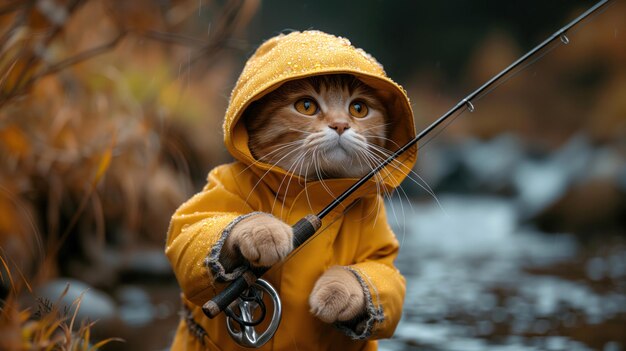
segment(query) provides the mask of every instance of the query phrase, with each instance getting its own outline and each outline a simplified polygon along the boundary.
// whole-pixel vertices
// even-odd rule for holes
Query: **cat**
[[[207,318],[202,307],[221,293],[250,267],[272,266],[262,277],[277,289],[282,300],[282,322],[277,332],[265,346],[265,350],[311,349],[316,350],[376,350],[376,340],[391,337],[400,321],[407,283],[393,264],[401,246],[388,222],[382,196],[394,191],[409,174],[417,157],[417,147],[412,147],[366,182],[323,218],[320,230],[313,240],[298,247],[298,254],[293,253],[293,234],[290,226],[309,214],[318,213],[336,196],[347,189],[394,151],[415,137],[412,109],[406,91],[389,77],[380,63],[365,51],[352,45],[348,39],[313,30],[278,35],[265,41],[247,61],[231,93],[223,124],[224,145],[235,161],[217,166],[208,173],[206,186],[175,210],[168,229],[165,251],[182,291],[183,314],[173,342],[172,350],[241,350],[224,318]]]
[[[249,147],[255,159],[280,167],[307,180],[361,177],[367,173],[389,153],[383,147],[387,138],[387,113],[384,105],[375,90],[350,74],[315,76],[288,82],[251,105],[243,115],[249,136]],[[240,264],[242,258],[256,266],[270,266],[284,259],[293,249],[291,226],[274,217],[264,214],[256,214],[241,221],[232,230],[222,250],[221,259],[224,266],[231,269]],[[317,281],[309,298],[310,312],[326,323],[355,320],[365,312],[365,296],[361,285],[351,272],[338,266],[329,268]]]
[[[381,157],[382,149],[386,139],[386,110],[375,90],[363,83],[352,75],[340,74],[318,76],[287,82],[278,89],[253,104],[246,112],[244,117],[250,138],[249,147],[255,158],[277,166],[308,179],[335,178],[356,178],[365,175]]]

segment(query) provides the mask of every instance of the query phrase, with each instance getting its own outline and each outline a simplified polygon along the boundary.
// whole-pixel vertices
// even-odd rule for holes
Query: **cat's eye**
[[[352,102],[351,102],[349,107],[349,111],[352,116],[358,118],[362,118],[368,115],[368,111],[369,111],[367,106],[364,102],[357,100]]]
[[[300,113],[310,116],[315,114],[318,110],[318,106],[314,99],[308,98],[302,98],[297,101],[294,105],[295,109]]]

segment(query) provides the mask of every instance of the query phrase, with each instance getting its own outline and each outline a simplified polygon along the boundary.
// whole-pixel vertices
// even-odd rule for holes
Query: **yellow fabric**
[[[211,320],[203,315],[200,306],[226,286],[204,262],[213,248],[219,248],[224,228],[239,216],[255,211],[268,212],[292,225],[306,215],[318,212],[336,196],[353,184],[354,179],[333,179],[307,182],[279,168],[253,160],[247,145],[248,138],[245,127],[239,119],[247,106],[288,80],[323,74],[352,73],[384,94],[394,122],[391,134],[395,143],[402,145],[415,136],[409,101],[403,89],[387,77],[379,64],[362,50],[354,48],[347,40],[316,31],[305,31],[275,37],[264,43],[249,60],[232,93],[224,124],[225,145],[238,162],[215,168],[209,175],[207,184],[203,190],[181,206],[172,217],[165,249],[183,293],[183,302],[191,312],[193,319],[207,334],[202,345],[198,336],[191,334],[185,320],[181,321],[172,350],[244,350],[229,339],[223,314]],[[323,225],[317,236],[282,263],[275,266],[264,276],[279,292],[283,305],[283,318],[278,333],[260,350],[376,350],[376,339],[391,336],[400,318],[405,289],[404,279],[393,265],[398,249],[398,242],[388,225],[382,200],[377,194],[377,185],[373,181],[366,184],[323,220]],[[339,328],[319,321],[309,313],[308,298],[315,282],[327,268],[334,265],[348,266],[358,277],[367,294],[369,316],[372,323],[364,340],[352,340]],[[399,184],[413,165],[416,154],[414,148],[400,158],[406,168],[401,172],[391,166],[384,170],[386,188],[390,190]]]

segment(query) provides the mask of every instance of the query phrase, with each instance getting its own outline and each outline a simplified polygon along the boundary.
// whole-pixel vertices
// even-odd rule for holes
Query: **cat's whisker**
[[[384,140],[393,144],[393,146],[400,148],[399,147],[401,146],[394,141],[394,140],[389,138],[384,135],[370,134],[363,133],[363,135],[369,138],[375,138],[379,139]]]
[[[402,214],[402,218],[405,219],[406,212],[404,206],[404,202],[402,199],[402,194],[409,205],[411,212],[415,212],[411,201],[408,195],[401,185],[395,189],[399,189],[398,194]],[[403,221],[403,225],[400,225],[400,221],[397,216],[395,208],[395,204],[393,200],[393,193],[388,196],[390,206],[391,206],[397,226],[403,228],[403,232],[401,244],[402,245],[406,236],[406,228],[405,221]],[[383,169],[387,174],[387,176],[391,176],[391,172],[389,170]],[[379,157],[373,156],[377,159]],[[380,161],[376,162],[379,163]]]
[[[295,131],[306,134],[311,135],[309,134],[314,134],[315,132],[306,131],[291,127],[290,126],[289,130],[294,131]]]
[[[432,196],[434,196],[434,192],[421,176],[420,176],[410,168],[405,165],[400,161],[396,160],[393,160],[387,165],[397,170],[419,186],[423,188],[426,192]],[[371,147],[372,150],[368,150],[369,153],[378,160],[378,164],[382,162],[388,157],[387,153],[388,151],[384,149],[376,149],[375,147]],[[416,180],[411,177],[411,174],[415,175],[418,178],[424,183],[423,185]],[[378,152],[383,155],[378,155],[373,152]]]
[[[279,196],[283,185],[286,178],[292,178],[291,171],[291,166],[287,171],[285,175],[283,177],[275,193],[274,200],[272,204],[270,212],[274,214],[274,209]],[[281,217],[282,215],[282,210],[284,207],[284,203],[286,196],[283,196],[283,200],[281,210]],[[286,193],[288,190],[288,184],[285,190]]]
[[[372,171],[379,163],[380,162],[377,157],[369,152],[365,149],[362,149],[361,152],[364,156],[367,161],[370,162],[370,167]],[[385,196],[386,196],[390,195],[384,184],[384,180],[383,175],[379,172],[375,174],[377,184],[380,184]],[[388,170],[384,169],[380,170],[389,173],[388,176],[391,175]]]
[[[359,132],[361,134],[365,134],[365,132],[376,128],[384,128],[390,125],[392,125],[392,123],[383,123],[385,124],[376,125],[369,128],[364,129]]]
[[[364,169],[363,161],[361,157],[360,158],[358,154],[356,158],[357,159],[359,163],[360,169]],[[362,150],[358,149],[359,152]]]
[[[403,174],[407,175],[412,182],[413,180],[417,184],[421,186],[417,181],[411,178],[408,174],[412,174],[415,176],[423,183],[424,189],[426,191],[432,196],[434,197],[434,191],[423,178],[412,169],[408,167],[402,162],[394,159],[390,165],[400,170],[397,166],[402,167],[408,172],[403,172]],[[391,155],[391,152],[383,148],[378,147],[375,145],[369,145],[373,150],[382,153],[381,161],[385,159]]]
[[[315,212],[314,211],[309,195],[308,191],[308,187],[306,187],[307,179],[309,173],[309,169],[312,163],[313,162],[308,162],[305,174],[305,180],[304,178],[305,185],[304,190],[305,188],[305,194],[309,208],[311,212]],[[313,153],[314,155],[315,150],[314,148]],[[302,164],[303,166],[304,164],[304,160]],[[300,172],[302,175],[301,169]]]
[[[319,181],[321,188],[335,198],[325,178],[359,177],[376,168],[391,152],[383,148],[383,144],[388,145],[397,145],[394,141],[386,137],[387,131],[393,123],[384,117],[385,109],[379,106],[376,111],[376,96],[368,96],[369,101],[373,101],[370,110],[380,114],[375,119],[363,122],[351,119],[350,126],[356,127],[340,138],[345,151],[353,157],[347,157],[329,146],[334,144],[336,136],[332,136],[328,129],[332,121],[318,118],[304,119],[298,115],[292,115],[297,112],[304,113],[289,105],[299,97],[306,94],[312,86],[298,86],[299,91],[284,90],[279,98],[267,100],[267,104],[257,112],[270,118],[255,118],[252,129],[260,138],[252,139],[250,146],[252,150],[256,139],[258,148],[265,149],[265,155],[258,159],[286,169],[288,174],[296,174],[303,178],[308,204],[312,208],[306,184],[312,180]],[[417,184],[432,196],[436,198],[435,194],[422,178],[401,162],[396,160],[373,176],[377,198],[392,200],[396,192],[385,183],[386,179],[401,174]],[[284,211],[286,198],[280,199],[282,193],[289,190],[294,177],[285,175],[280,182],[271,206],[272,211]],[[273,146],[269,143],[263,144],[261,140],[267,141],[273,133],[280,133],[289,131],[288,137],[299,139],[280,146]],[[345,86],[340,84],[322,88],[322,100],[341,94]],[[405,190],[401,187],[397,196],[407,199],[411,203]],[[392,212],[398,223],[398,211],[392,203]],[[404,204],[401,200],[402,213],[404,213]],[[311,124],[299,124],[303,121]],[[284,123],[282,118],[287,118]],[[281,207],[277,209],[279,202]],[[260,179],[266,176],[267,172]]]
[[[259,179],[255,184],[244,201],[247,203],[250,197],[256,188],[261,182],[265,176],[271,172],[273,168],[277,166],[280,161],[284,159],[292,153],[300,151],[300,147],[298,147],[290,151],[280,159],[273,164],[271,166]]]
[[[374,139],[379,139],[390,143],[397,148],[400,148],[400,144],[399,146],[395,141],[384,136],[374,135],[366,135],[367,138]],[[373,145],[380,147],[381,146],[372,143],[368,141],[368,144]],[[385,148],[383,149],[390,153],[388,154],[392,154],[393,153]]]
[[[387,196],[387,190],[384,184],[384,180],[380,174],[376,172],[375,177],[375,182],[377,193],[377,198],[382,198]],[[370,171],[374,169],[377,163],[375,159],[374,161],[369,154],[368,156],[364,151],[366,150],[359,150],[363,153],[364,159],[368,164],[370,168]],[[380,212],[380,207],[377,207],[377,213],[374,222],[374,226],[378,219],[378,215]],[[368,216],[372,214],[369,212]]]
[[[367,135],[366,138],[371,139],[378,139],[386,141],[390,140],[387,138],[382,136],[372,135]]]
[[[276,149],[260,157],[250,164],[237,174],[238,176],[244,173],[248,169],[261,163],[272,163],[269,160],[273,154],[280,152],[280,151],[291,147],[298,144],[302,143],[302,140],[295,140],[297,141],[293,141],[282,144],[279,144]]]
[[[329,187],[325,184],[324,179],[322,175],[321,167],[319,167],[318,159],[315,155],[317,148],[314,152],[314,157],[313,156],[317,176],[320,183],[324,189],[335,201],[336,197]],[[322,152],[323,154],[323,149]]]
[[[429,194],[435,201],[443,213],[447,215],[447,212],[441,203],[434,191],[430,186],[420,175],[410,168],[403,163],[397,160],[394,160],[388,165],[404,175],[411,181],[417,185]],[[370,144],[369,146],[375,151],[379,152],[384,156],[380,158],[380,163],[389,156],[390,152],[387,150]],[[414,175],[417,179],[415,179],[410,175]]]
[[[320,146],[325,143],[324,137],[324,133],[315,133],[311,136],[306,137],[304,142],[306,147],[310,148],[312,147],[316,147]]]
[[[312,162],[313,160],[314,169],[316,177],[315,180],[320,181],[323,187],[324,186],[321,167],[320,168],[319,161],[319,156],[318,152],[323,154],[323,150],[319,151],[317,147],[313,153]]]
[[[302,175],[302,167],[306,161],[306,157],[309,151],[310,150],[306,150],[296,162],[294,162],[294,173],[296,169],[296,168],[300,167],[300,171],[296,174],[298,174]],[[304,177],[304,183],[305,195],[307,195],[307,202],[308,200],[310,210],[313,211],[313,209],[311,206],[310,200],[308,198],[308,192],[306,188],[306,181],[307,175],[305,172]],[[283,199],[283,209],[285,204],[285,199]],[[289,188],[289,182],[286,187]],[[288,181],[291,182],[291,179]],[[307,166],[307,170],[308,172],[308,168]]]
[[[368,153],[368,150],[364,149],[359,149],[359,153],[362,155],[363,159],[366,163],[369,168],[369,171],[373,170],[377,165],[379,162],[377,159]],[[381,183],[383,179],[382,179],[380,174],[378,173],[376,174],[375,175],[375,181],[377,185],[381,185],[384,183]]]
[[[404,205],[404,201],[402,201],[402,196],[403,194],[412,212],[414,211],[411,200],[406,192],[401,185],[395,189],[399,189],[398,193],[398,197],[400,197],[401,218],[403,219],[403,225],[400,224],[400,220],[397,213],[395,203],[393,200],[393,195],[396,191],[390,191],[386,193],[386,197],[389,199],[389,203],[391,207],[394,218],[398,227],[402,227],[403,231],[402,242],[406,236],[405,215],[406,213]],[[390,171],[386,169],[382,169],[388,174],[385,178],[392,175]],[[385,180],[381,174],[379,178],[381,183]]]
[[[276,203],[277,199],[283,184],[286,178],[289,177],[289,179],[285,188],[285,192],[288,192],[291,182],[294,177],[293,175],[296,174],[291,170],[295,171],[299,163],[304,162],[304,158],[305,158],[309,150],[305,150],[305,152],[300,155],[294,160],[292,164],[287,171],[288,174],[284,176],[279,186],[275,196],[274,201],[272,205],[272,211],[273,213]],[[284,196],[281,207],[281,216],[282,216],[287,196]]]
[[[395,189],[399,189],[398,194],[400,205],[401,207],[403,222],[400,226],[400,222],[395,214],[395,203],[391,196],[389,199],[389,204],[391,207],[395,217],[397,226],[402,228],[402,238],[399,244],[402,246],[406,237],[407,231],[406,224],[406,220],[404,202],[402,199],[402,194],[409,205],[410,213],[414,213],[415,209],[414,210],[413,204],[405,190],[401,184]],[[388,176],[391,176],[391,174],[388,170]]]

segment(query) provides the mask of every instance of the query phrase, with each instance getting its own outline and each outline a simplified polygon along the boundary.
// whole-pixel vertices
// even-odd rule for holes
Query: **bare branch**
[[[135,30],[127,28],[110,13],[108,13],[117,28],[119,34],[108,42],[104,44],[69,57],[48,66],[42,65],[43,54],[53,40],[64,31],[69,18],[88,0],[71,0],[60,10],[50,5],[41,5],[33,0],[12,2],[0,8],[0,11],[19,11],[18,15],[13,24],[14,28],[24,25],[31,11],[38,11],[50,19],[50,27],[44,37],[33,45],[26,45],[15,55],[15,59],[24,63],[10,68],[18,72],[12,72],[14,82],[8,91],[0,92],[0,107],[12,99],[26,93],[40,79],[45,76],[57,73],[69,67],[94,57],[114,48],[129,34],[133,34],[139,37],[171,44],[182,45],[197,48],[196,52],[185,65],[184,70],[202,59],[209,65],[224,49],[229,47],[239,49],[247,46],[233,40],[232,36],[246,16],[245,0],[229,0],[222,8],[214,27],[210,40],[202,40],[180,34],[165,32],[157,30]],[[0,81],[0,86],[5,83],[7,78],[6,74]],[[10,30],[0,37],[10,35]],[[58,11],[64,11],[65,15],[59,15]],[[104,11],[111,11],[108,7]]]
[[[71,66],[92,58],[116,47],[122,39],[126,36],[126,32],[120,32],[117,36],[107,43],[85,51],[68,58],[49,66],[47,69],[34,75],[17,89],[15,89],[0,100],[0,106],[9,99],[22,94],[26,92],[36,81],[45,76],[56,73]]]
[[[28,2],[18,0],[18,1],[9,2],[9,3],[4,5],[0,7],[0,16],[8,14],[13,12],[19,9],[20,8],[28,5]]]
[[[188,69],[200,59],[209,55],[213,55],[214,58],[220,50],[224,48],[231,37],[237,26],[238,20],[244,5],[243,0],[230,0],[223,8],[221,13],[216,17],[221,19],[218,23],[211,41],[201,48],[198,51],[182,68],[184,70]]]
[[[68,67],[79,63],[101,54],[116,47],[122,39],[126,36],[126,32],[120,32],[117,36],[107,43],[93,48],[77,54],[71,57],[65,59],[59,62],[49,66],[46,70],[34,76],[30,80],[36,80],[42,77],[52,74],[56,73]]]
[[[34,0],[23,2],[24,9],[17,14],[13,22],[5,32],[0,35],[0,42],[3,46],[15,30],[26,23],[28,13],[34,5]]]
[[[172,33],[162,32],[154,30],[149,30],[138,34],[148,39],[185,46],[200,47],[204,47],[208,45],[206,41],[178,34]]]

